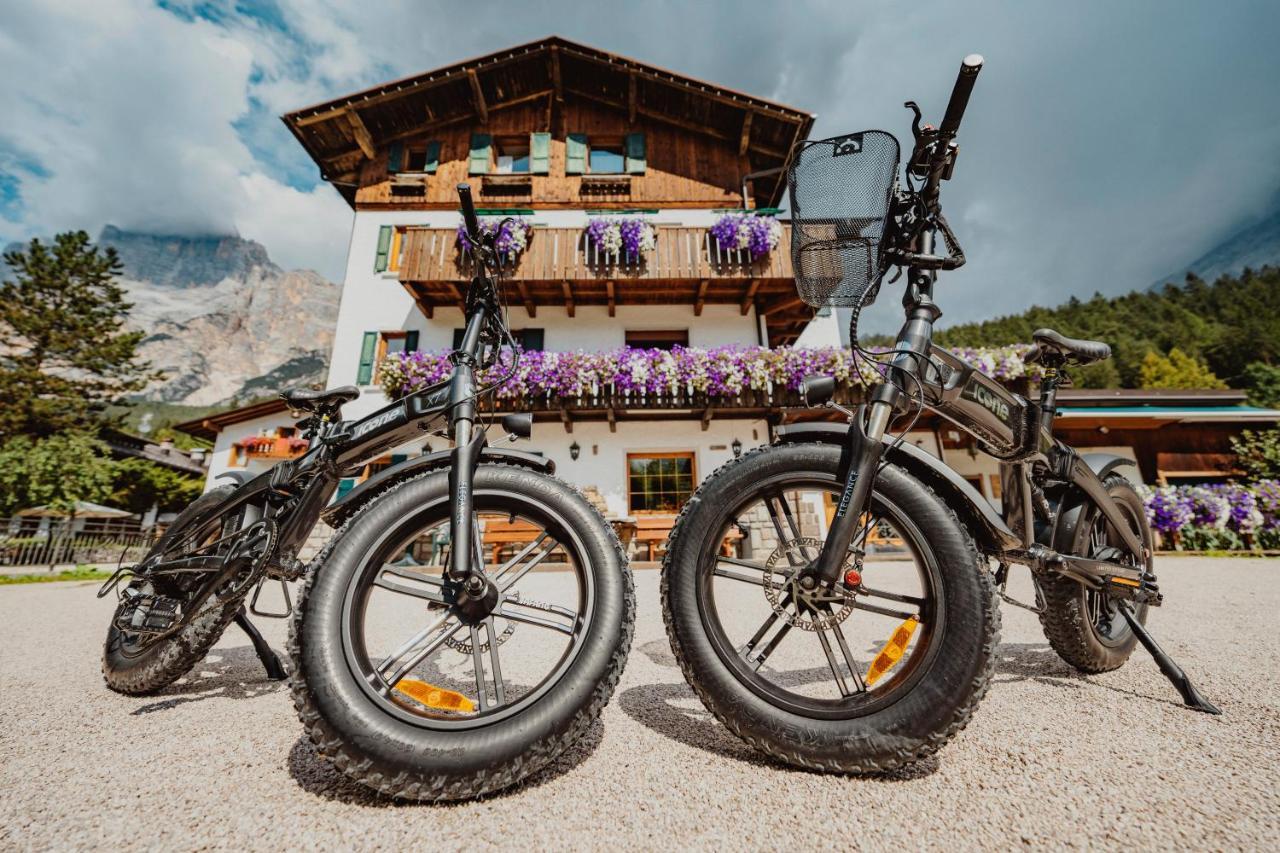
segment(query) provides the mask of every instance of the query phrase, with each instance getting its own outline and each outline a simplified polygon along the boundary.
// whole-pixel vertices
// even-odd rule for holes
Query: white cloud
[[[15,12],[6,19],[6,40],[0,43],[0,77],[11,82],[0,89],[0,110],[8,117],[0,132],[0,148],[20,179],[22,221],[3,224],[5,241],[77,227],[95,233],[105,223],[161,233],[237,233],[262,242],[284,265],[315,267],[331,277],[341,276],[342,258],[331,235],[345,233],[351,212],[329,186],[301,193],[266,173],[232,126],[250,110],[250,82],[256,62],[254,43],[208,21],[184,19],[148,4],[123,0],[72,3],[62,0]]]
[[[1280,7],[1264,2],[1187,6],[1172,16],[1158,0],[1049,6],[987,0],[961,5],[929,0],[906,6],[824,0],[809,3],[633,1],[566,4],[389,1],[372,7],[357,0],[279,0],[255,5],[233,0],[168,0],[169,11],[137,0],[58,0],[7,13],[0,31],[0,108],[0,168],[17,173],[25,206],[19,224],[0,219],[0,239],[111,222],[161,230],[233,230],[262,241],[285,265],[308,265],[337,278],[350,223],[349,211],[330,187],[313,185],[317,170],[277,119],[280,113],[377,83],[554,33],[818,112],[818,135],[878,126],[908,137],[903,100],[915,97],[936,119],[961,56],[977,49],[989,58],[965,124],[958,175],[944,198],[971,260],[939,293],[952,321],[1083,295],[1137,288],[1193,259],[1270,200],[1280,183],[1280,160],[1271,155],[1280,139],[1280,55],[1272,44]],[[27,168],[35,159],[48,176]]]

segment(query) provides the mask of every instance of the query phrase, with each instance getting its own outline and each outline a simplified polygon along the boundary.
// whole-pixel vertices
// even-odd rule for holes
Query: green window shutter
[[[371,384],[377,346],[378,336],[377,331],[364,332],[356,384],[362,386]]]
[[[410,330],[405,332],[405,352],[416,352],[418,348],[419,334],[418,330]]]
[[[550,150],[550,134],[543,132],[535,132],[530,134],[530,173],[545,175],[549,173]]]
[[[409,459],[407,454],[392,454],[390,458],[390,465],[394,466]]]
[[[340,500],[355,487],[356,483],[355,478],[342,478],[339,482],[336,494],[334,500]]]
[[[432,140],[427,143],[425,153],[425,163],[423,169],[424,172],[434,174],[438,166],[441,146],[441,142],[437,140]]]
[[[491,155],[491,136],[487,134],[472,134],[470,146],[469,165],[469,174],[486,174],[489,170]]]
[[[396,142],[389,145],[388,154],[387,170],[389,174],[393,174],[402,170],[404,161],[404,147],[402,142]]]
[[[581,174],[585,172],[588,146],[588,137],[584,134],[569,134],[566,141],[566,174]]]
[[[375,272],[383,272],[387,270],[389,253],[392,236],[392,226],[382,226],[379,230],[379,235],[375,260]]]
[[[641,132],[627,134],[625,142],[626,172],[630,174],[644,174],[646,169],[646,145],[645,134]]]

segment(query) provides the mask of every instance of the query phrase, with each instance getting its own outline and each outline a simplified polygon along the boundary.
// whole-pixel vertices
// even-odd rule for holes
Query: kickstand
[[[1127,602],[1118,602],[1118,609],[1139,641],[1151,655],[1162,673],[1179,691],[1187,707],[1210,714],[1221,715],[1221,710],[1209,702],[1199,693],[1183,670],[1160,648],[1146,629],[1136,618]]]
[[[234,622],[248,635],[266,671],[268,678],[272,680],[286,680],[287,675],[278,657],[258,630],[249,620],[245,608],[241,606],[234,618]]]

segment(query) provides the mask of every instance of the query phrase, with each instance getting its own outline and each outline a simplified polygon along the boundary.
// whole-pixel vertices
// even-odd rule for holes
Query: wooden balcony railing
[[[658,225],[655,248],[634,258],[601,252],[590,242],[582,228],[534,228],[528,246],[511,271],[511,281],[535,282],[691,280],[771,280],[785,282],[789,288],[794,278],[789,251],[790,224],[783,224],[783,233],[777,248],[761,259],[753,261],[748,250],[723,251],[706,228]],[[456,282],[470,279],[471,263],[458,250],[456,233],[453,229],[411,228],[406,230],[399,277],[404,282]]]

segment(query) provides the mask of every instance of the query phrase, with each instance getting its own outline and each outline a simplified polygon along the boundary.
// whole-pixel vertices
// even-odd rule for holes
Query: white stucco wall
[[[275,414],[252,419],[228,426],[217,434],[212,452],[210,450],[208,473],[205,487],[206,491],[229,482],[230,480],[218,481],[218,476],[228,471],[246,472],[255,475],[270,468],[278,460],[264,459],[251,459],[246,466],[234,466],[230,464],[233,444],[247,437],[261,435],[274,435],[276,428],[283,426],[293,426],[295,422],[289,415],[287,410]]]

